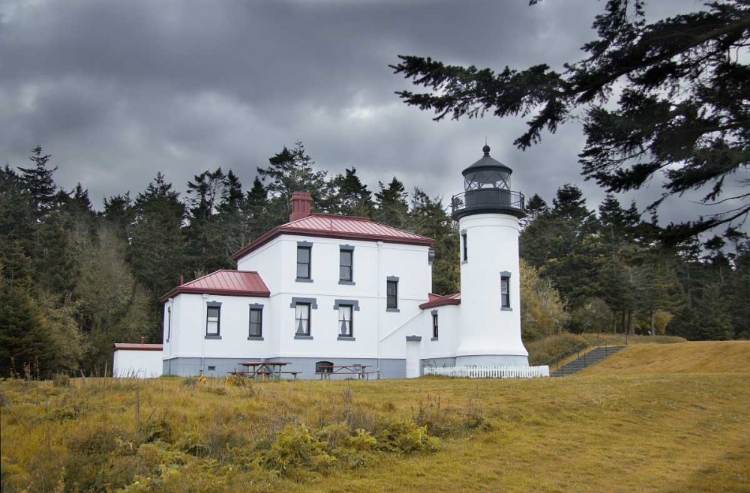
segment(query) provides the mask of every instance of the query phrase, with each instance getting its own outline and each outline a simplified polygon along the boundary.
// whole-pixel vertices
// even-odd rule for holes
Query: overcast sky
[[[604,196],[594,183],[582,181],[577,156],[584,144],[580,124],[571,122],[530,150],[520,152],[511,144],[524,130],[523,120],[488,117],[476,120],[433,122],[431,113],[403,105],[393,91],[413,87],[389,68],[400,54],[425,55],[450,63],[502,69],[507,65],[520,69],[542,62],[555,67],[581,58],[580,45],[594,37],[590,24],[604,3],[594,0],[551,0],[530,8],[527,0],[457,1],[407,0],[188,1],[156,0],[105,1],[101,0],[0,0],[0,163],[27,167],[30,149],[40,143],[58,167],[57,182],[69,190],[79,181],[88,189],[94,206],[101,210],[103,198],[130,190],[133,194],[143,190],[159,170],[182,192],[188,180],[205,169],[233,169],[248,189],[258,166],[265,166],[269,157],[300,139],[319,167],[334,175],[353,165],[371,189],[395,175],[410,188],[416,185],[433,195],[449,196],[462,190],[461,171],[480,157],[486,135],[494,157],[514,169],[514,190],[541,194],[549,203],[557,187],[569,181],[582,187],[593,208]],[[653,0],[647,11],[653,19],[702,7],[698,0]],[[679,220],[709,211],[684,199],[669,201],[660,213],[662,219]],[[660,194],[657,182],[636,196],[641,207]],[[628,205],[631,196],[620,198]]]

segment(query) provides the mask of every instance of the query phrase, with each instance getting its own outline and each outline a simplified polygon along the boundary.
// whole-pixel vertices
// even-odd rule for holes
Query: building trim
[[[296,308],[297,303],[306,304],[310,304],[311,309],[318,309],[317,302],[317,298],[297,297],[293,297],[290,304],[290,308]]]
[[[334,301],[334,305],[333,309],[338,310],[340,305],[348,305],[353,306],[354,311],[360,311],[359,302],[358,300],[342,299],[335,299]]]

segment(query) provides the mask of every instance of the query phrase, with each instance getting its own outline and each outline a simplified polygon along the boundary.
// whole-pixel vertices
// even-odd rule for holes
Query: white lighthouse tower
[[[461,322],[458,340],[456,365],[517,366],[528,366],[528,354],[521,340],[519,241],[519,219],[525,216],[523,194],[511,190],[511,169],[490,156],[490,146],[484,145],[483,157],[463,171],[465,182],[464,192],[453,197],[452,202],[453,219],[458,220],[461,237]]]

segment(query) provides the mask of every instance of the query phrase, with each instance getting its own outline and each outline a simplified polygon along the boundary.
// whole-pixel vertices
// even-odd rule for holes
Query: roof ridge
[[[351,220],[366,222],[375,222],[370,218],[365,217],[361,216],[355,216],[339,214],[323,213],[311,213],[308,217],[316,217],[331,218]],[[382,224],[377,222],[375,224]],[[291,224],[290,222],[286,224]]]

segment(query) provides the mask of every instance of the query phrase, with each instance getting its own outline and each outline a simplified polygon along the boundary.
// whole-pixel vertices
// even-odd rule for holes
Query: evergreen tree
[[[553,201],[553,208],[539,215],[522,233],[520,239],[520,249],[521,257],[534,267],[539,268],[542,276],[550,279],[570,307],[575,308],[586,298],[597,295],[600,289],[597,283],[599,267],[603,261],[600,240],[595,234],[598,228],[595,216],[586,206],[586,201],[580,189],[567,183],[559,189]]]
[[[225,228],[232,226],[221,220],[219,213],[220,206],[228,199],[227,179],[220,167],[214,171],[206,171],[194,177],[194,181],[188,182],[188,200],[190,215],[188,227],[184,229],[187,239],[187,253],[190,269],[195,277],[219,269],[232,267],[225,243]],[[228,214],[227,210],[224,215],[226,220]]]
[[[114,226],[119,233],[121,237],[127,241],[129,240],[129,232],[135,221],[136,214],[133,201],[130,196],[130,191],[124,194],[116,195],[104,200],[104,210],[103,215],[106,222]]]
[[[435,257],[432,270],[433,274],[432,287],[433,292],[439,294],[450,294],[460,291],[459,238],[457,227],[445,210],[439,197],[432,199],[423,191],[415,187],[412,199],[412,205],[410,213],[410,222],[415,233],[437,240],[433,246]]]
[[[374,211],[374,206],[371,192],[366,185],[362,183],[359,177],[356,173],[356,168],[345,169],[345,175],[338,174],[332,181],[332,186],[335,191],[332,200],[335,207],[335,212],[345,215],[364,217],[372,218]]]
[[[580,158],[584,174],[612,192],[642,188],[656,173],[665,175],[664,197],[702,189],[704,203],[716,205],[714,215],[666,228],[661,237],[674,243],[702,231],[746,217],[750,210],[750,192],[741,191],[729,205],[721,196],[727,177],[749,166],[747,147],[750,134],[750,112],[746,103],[750,84],[750,71],[746,57],[734,56],[750,46],[750,4],[745,0],[707,2],[705,11],[692,12],[648,23],[645,16],[645,0],[609,0],[592,25],[599,38],[582,46],[589,57],[566,65],[562,74],[541,63],[520,72],[507,67],[496,75],[492,70],[451,66],[418,56],[400,56],[400,64],[391,67],[399,74],[432,91],[422,95],[404,91],[398,93],[405,103],[436,112],[438,121],[449,114],[455,119],[477,117],[491,111],[498,118],[529,114],[528,130],[514,142],[522,150],[540,141],[543,130],[555,132],[558,126],[583,110],[583,128],[587,141]],[[615,105],[607,104],[616,93],[620,95]],[[651,205],[656,208],[663,198]]]
[[[380,191],[375,193],[377,209],[375,216],[376,221],[385,224],[401,229],[405,229],[408,224],[408,206],[407,199],[408,195],[406,191],[403,183],[394,176],[387,187],[381,182],[379,182]]]
[[[269,207],[268,192],[257,175],[253,182],[253,187],[246,193],[244,212],[250,227],[248,242],[259,237],[271,228],[271,220],[269,212]]]
[[[536,218],[549,210],[548,206],[541,196],[534,194],[528,201],[526,205],[526,216],[519,221],[523,229],[530,224],[533,223]]]
[[[135,220],[130,229],[131,244],[130,257],[136,279],[154,296],[153,314],[161,310],[157,301],[158,297],[172,289],[179,281],[180,275],[186,274],[184,265],[185,255],[185,243],[182,227],[185,216],[185,207],[179,199],[179,193],[172,189],[172,185],[166,181],[163,174],[159,172],[154,180],[148,186],[145,192],[139,193],[134,204]]]
[[[27,254],[31,249],[33,234],[33,220],[32,210],[30,206],[31,200],[29,195],[25,190],[24,184],[20,176],[7,165],[0,169],[0,241],[9,240],[16,240],[21,242],[22,248]]]
[[[258,175],[265,184],[265,189],[270,197],[269,206],[269,213],[273,226],[287,222],[291,212],[291,197],[295,191],[308,192],[312,195],[314,208],[321,212],[329,212],[329,195],[330,188],[326,178],[327,172],[314,170],[315,163],[306,152],[302,142],[297,142],[294,148],[290,149],[284,146],[282,151],[269,158],[269,166],[265,168],[257,168]]]
[[[35,219],[39,220],[49,212],[54,209],[56,200],[56,192],[57,188],[53,179],[53,175],[57,167],[51,169],[47,167],[51,155],[43,155],[41,146],[37,146],[32,151],[33,155],[28,158],[36,165],[32,168],[18,168],[21,172],[21,179],[30,198],[31,206]]]

